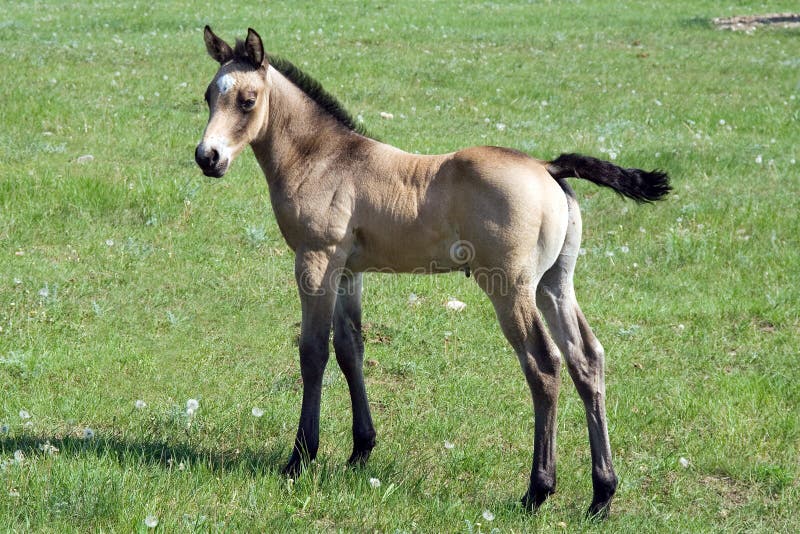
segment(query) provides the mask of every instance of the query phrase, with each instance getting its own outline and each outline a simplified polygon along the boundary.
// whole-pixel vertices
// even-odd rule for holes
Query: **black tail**
[[[649,172],[640,169],[619,167],[609,162],[591,157],[578,154],[561,154],[558,158],[546,164],[547,171],[556,179],[575,177],[588,180],[598,185],[611,188],[619,194],[633,199],[639,202],[650,202],[660,200],[670,192],[669,177],[666,173],[656,170]]]

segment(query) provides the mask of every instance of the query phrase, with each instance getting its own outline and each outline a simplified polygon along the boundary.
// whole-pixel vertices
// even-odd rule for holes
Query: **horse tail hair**
[[[660,170],[646,171],[634,168],[623,168],[606,161],[578,154],[561,154],[558,158],[546,163],[547,171],[557,180],[570,177],[574,177],[588,180],[598,185],[611,188],[619,194],[639,202],[651,202],[663,199],[672,189],[669,182],[669,176]]]

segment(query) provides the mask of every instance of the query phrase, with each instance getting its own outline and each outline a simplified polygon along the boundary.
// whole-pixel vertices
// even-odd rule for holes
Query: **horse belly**
[[[414,229],[381,234],[356,229],[353,248],[347,262],[347,268],[357,272],[372,272],[431,274],[450,272],[459,268],[459,264],[450,256],[449,249],[453,242],[457,241],[456,237],[429,236],[424,230]]]

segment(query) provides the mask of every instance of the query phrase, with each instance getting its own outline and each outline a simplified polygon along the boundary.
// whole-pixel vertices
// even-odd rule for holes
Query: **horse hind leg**
[[[573,276],[580,240],[580,216],[575,202],[570,205],[571,217],[570,226],[562,254],[556,262],[543,276],[537,288],[537,303],[544,315],[554,339],[566,361],[569,372],[585,407],[592,461],[593,500],[587,515],[605,517],[609,512],[610,504],[617,487],[617,478],[613,469],[605,412],[604,349],[592,331],[578,304],[574,291]]]
[[[513,287],[507,292],[494,291],[482,286],[492,301],[500,324],[507,339],[515,350],[532,395],[534,408],[534,448],[529,487],[522,499],[522,504],[529,510],[536,510],[556,489],[556,420],[557,400],[560,382],[560,358],[557,348],[550,339],[535,303],[532,286]]]

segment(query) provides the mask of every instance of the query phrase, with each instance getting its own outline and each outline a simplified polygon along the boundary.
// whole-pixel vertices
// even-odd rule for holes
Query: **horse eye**
[[[245,100],[240,103],[240,106],[243,111],[248,112],[252,110],[255,106],[256,102],[256,98],[251,98]]]

